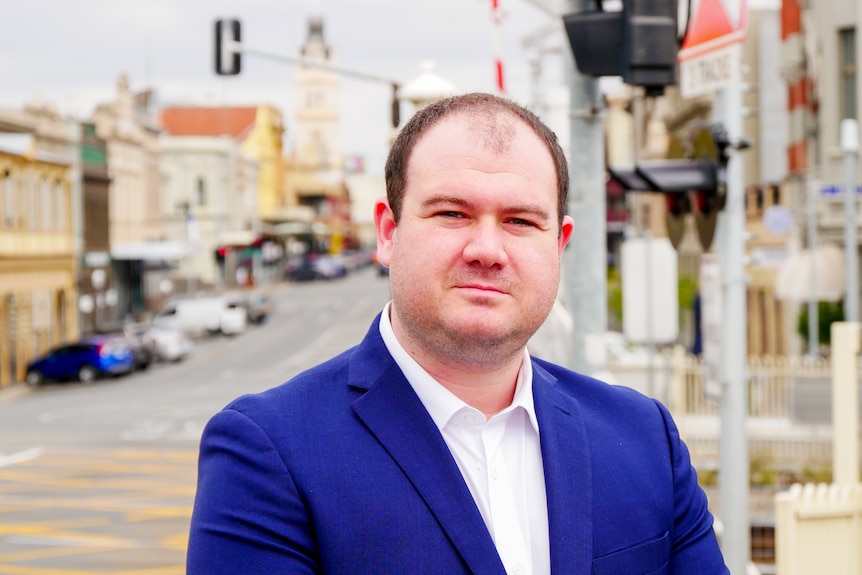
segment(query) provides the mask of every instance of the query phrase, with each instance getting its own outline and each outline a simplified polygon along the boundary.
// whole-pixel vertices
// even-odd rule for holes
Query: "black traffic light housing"
[[[660,95],[666,86],[677,84],[677,56],[679,44],[677,25],[677,0],[623,0],[623,10],[619,12],[592,11],[568,14],[563,16],[567,36],[579,70],[582,74],[594,76],[621,76],[625,83],[644,87],[648,95]]]
[[[216,75],[238,75],[241,71],[241,51],[240,47],[241,37],[241,26],[239,20],[233,19],[220,19],[215,21],[214,28],[215,39],[214,48],[214,63]]]
[[[660,192],[665,194],[668,235],[673,245],[677,248],[684,232],[683,220],[686,214],[692,212],[695,216],[700,241],[704,250],[708,250],[713,240],[718,212],[723,208],[725,199],[726,170],[731,143],[723,126],[716,124],[709,127],[709,134],[718,156],[714,159],[680,159],[647,161],[639,163],[633,168],[622,169],[608,166],[608,175],[625,189],[634,192]],[[743,149],[751,144],[743,142],[733,147]]]

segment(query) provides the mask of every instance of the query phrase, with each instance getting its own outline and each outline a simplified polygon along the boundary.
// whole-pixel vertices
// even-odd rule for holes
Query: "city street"
[[[192,355],[180,364],[156,364],[148,370],[125,377],[99,380],[93,384],[50,383],[31,390],[18,385],[0,392],[0,575],[124,574],[171,575],[185,573],[185,548],[195,484],[197,448],[200,434],[208,418],[237,395],[266,389],[358,342],[388,298],[388,282],[369,267],[338,281],[279,284],[271,294],[278,308],[262,326],[251,326],[237,338],[218,337],[197,342]]]

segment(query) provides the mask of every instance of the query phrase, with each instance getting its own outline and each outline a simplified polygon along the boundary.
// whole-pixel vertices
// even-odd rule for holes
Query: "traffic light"
[[[689,212],[694,214],[700,243],[705,251],[710,248],[714,236],[718,212],[724,205],[726,168],[728,160],[728,150],[731,146],[726,130],[719,124],[715,124],[697,134],[694,145],[697,155],[706,157],[647,161],[639,163],[633,168],[623,169],[608,166],[608,176],[627,190],[635,192],[644,191],[660,192],[665,194],[668,235],[674,247],[678,247],[684,232],[684,219]],[[743,142],[735,148],[744,148],[748,142]]]
[[[619,12],[606,12],[601,10],[568,14],[563,16],[567,36],[579,70],[582,74],[594,76],[621,76],[625,83],[646,88],[647,95],[661,95],[665,86],[677,84],[677,56],[679,45],[677,25],[677,0],[623,0],[623,9]]]
[[[233,19],[220,19],[215,21],[215,71],[217,75],[238,75],[241,70],[241,28],[239,20]]]

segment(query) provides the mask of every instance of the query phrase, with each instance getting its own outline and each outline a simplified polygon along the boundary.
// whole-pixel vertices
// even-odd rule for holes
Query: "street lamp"
[[[95,293],[95,301],[93,321],[93,328],[94,332],[98,333],[99,317],[99,309],[105,306],[104,295],[102,291],[105,286],[107,278],[106,272],[102,268],[98,268],[91,271],[90,278],[91,285]]]
[[[417,111],[439,100],[455,95],[460,92],[457,87],[438,73],[436,62],[429,60],[421,62],[419,75],[398,90],[398,98],[412,103]]]
[[[844,154],[845,180],[844,202],[845,208],[845,248],[846,268],[845,321],[852,322],[859,322],[858,251],[856,205],[856,177],[859,147],[859,125],[855,119],[843,119],[840,126],[840,140],[841,148]]]

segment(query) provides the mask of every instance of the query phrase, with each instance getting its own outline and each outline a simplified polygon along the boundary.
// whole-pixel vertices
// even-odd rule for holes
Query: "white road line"
[[[42,448],[37,447],[31,449],[5,455],[0,454],[0,468],[35,459],[42,455]]]

